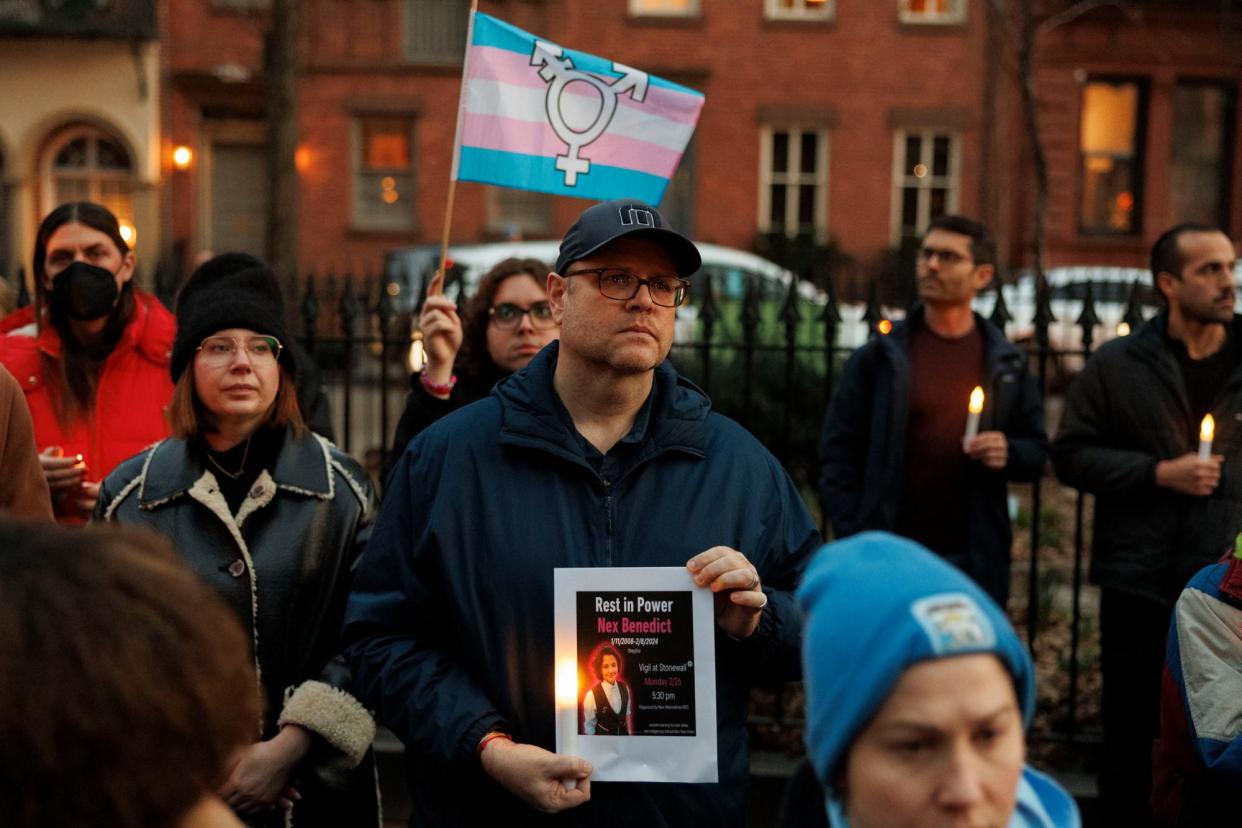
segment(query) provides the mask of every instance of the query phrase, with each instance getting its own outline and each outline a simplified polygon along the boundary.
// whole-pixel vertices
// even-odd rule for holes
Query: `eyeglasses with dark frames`
[[[510,303],[502,303],[492,307],[488,311],[491,324],[502,330],[512,330],[520,327],[522,318],[529,316],[531,327],[537,330],[545,330],[557,326],[550,304],[546,301],[541,301],[524,308],[516,304]]]
[[[271,365],[277,362],[283,347],[277,338],[269,336],[252,336],[244,339],[221,336],[214,336],[204,339],[196,349],[204,363],[212,367],[224,367],[231,365],[239,349],[244,348],[252,365],[258,366]]]
[[[924,247],[920,247],[917,252],[917,256],[920,261],[929,261],[934,257],[938,259],[941,265],[949,267],[965,262],[974,261],[971,257],[964,255],[952,250]]]
[[[677,277],[659,276],[643,279],[623,268],[590,268],[567,272],[564,276],[596,275],[598,279],[598,288],[605,297],[618,301],[627,301],[635,297],[641,287],[645,285],[654,304],[664,307],[678,307],[684,302],[690,285],[688,281]]]

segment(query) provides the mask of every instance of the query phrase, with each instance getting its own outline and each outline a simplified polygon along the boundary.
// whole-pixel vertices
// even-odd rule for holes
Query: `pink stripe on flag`
[[[531,65],[528,56],[490,46],[472,46],[463,83],[475,80],[491,81],[531,88],[546,88],[547,84],[539,75],[539,67]],[[628,108],[641,109],[651,114],[681,123],[695,124],[704,101],[702,96],[689,94],[649,84],[644,103],[635,102],[628,94],[621,94],[618,99],[621,105]],[[581,84],[569,84],[565,94],[595,97],[595,92],[586,90],[576,91]]]
[[[567,146],[557,136],[549,124],[527,122],[495,116],[465,113],[461,125],[461,145],[545,157],[551,157],[567,152]],[[581,156],[594,162],[671,178],[681,157],[681,153],[643,141],[606,134],[581,150]]]

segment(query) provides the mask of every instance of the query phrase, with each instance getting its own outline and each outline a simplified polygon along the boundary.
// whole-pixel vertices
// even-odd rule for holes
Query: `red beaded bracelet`
[[[432,394],[440,396],[447,396],[451,393],[457,382],[457,376],[453,373],[447,383],[439,384],[429,380],[427,372],[420,372],[420,381],[425,388]]]
[[[476,755],[481,756],[485,748],[490,742],[501,739],[513,742],[513,739],[511,735],[502,731],[492,731],[483,737],[476,748]]]

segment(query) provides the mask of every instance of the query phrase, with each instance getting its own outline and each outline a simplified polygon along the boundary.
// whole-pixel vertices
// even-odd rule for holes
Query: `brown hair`
[[[0,529],[0,677],[0,813],[11,828],[82,825],[98,828],[168,828],[222,782],[228,761],[237,748],[257,738],[261,703],[248,640],[231,610],[178,559],[165,539],[146,531],[105,526],[80,529],[5,522]]]
[[[475,292],[467,303],[463,313],[463,342],[456,361],[459,374],[473,379],[488,378],[501,372],[494,363],[487,348],[487,329],[490,319],[490,311],[501,283],[512,276],[529,275],[543,290],[550,267],[539,259],[511,257],[499,262],[481,278]]]
[[[58,333],[62,347],[59,359],[41,353],[41,369],[44,380],[51,392],[55,412],[62,429],[67,431],[76,420],[89,414],[94,407],[97,379],[95,355],[82,346],[73,335],[66,310],[50,302],[45,286],[47,246],[51,236],[64,225],[78,223],[102,233],[109,237],[123,258],[131,251],[121,234],[119,223],[114,214],[103,206],[90,202],[68,202],[57,207],[44,218],[36,234],[32,263],[36,302],[36,318],[42,323],[40,310],[46,306],[48,320]],[[133,312],[135,302],[132,278],[122,287],[117,303],[109,317],[102,339],[108,353],[119,339]]]
[[[178,439],[188,440],[198,437],[215,426],[215,416],[203,405],[194,388],[194,373],[191,362],[190,369],[183,371],[174,386],[172,397],[167,409],[167,417],[172,435]],[[280,385],[264,425],[275,427],[289,426],[295,438],[300,438],[306,429],[298,401],[295,383],[284,364],[279,362]]]

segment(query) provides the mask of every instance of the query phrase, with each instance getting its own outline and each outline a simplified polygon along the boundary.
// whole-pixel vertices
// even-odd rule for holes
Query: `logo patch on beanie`
[[[933,652],[940,656],[991,649],[996,645],[995,631],[990,620],[972,597],[964,593],[945,593],[922,598],[911,604],[911,613],[926,633]]]

